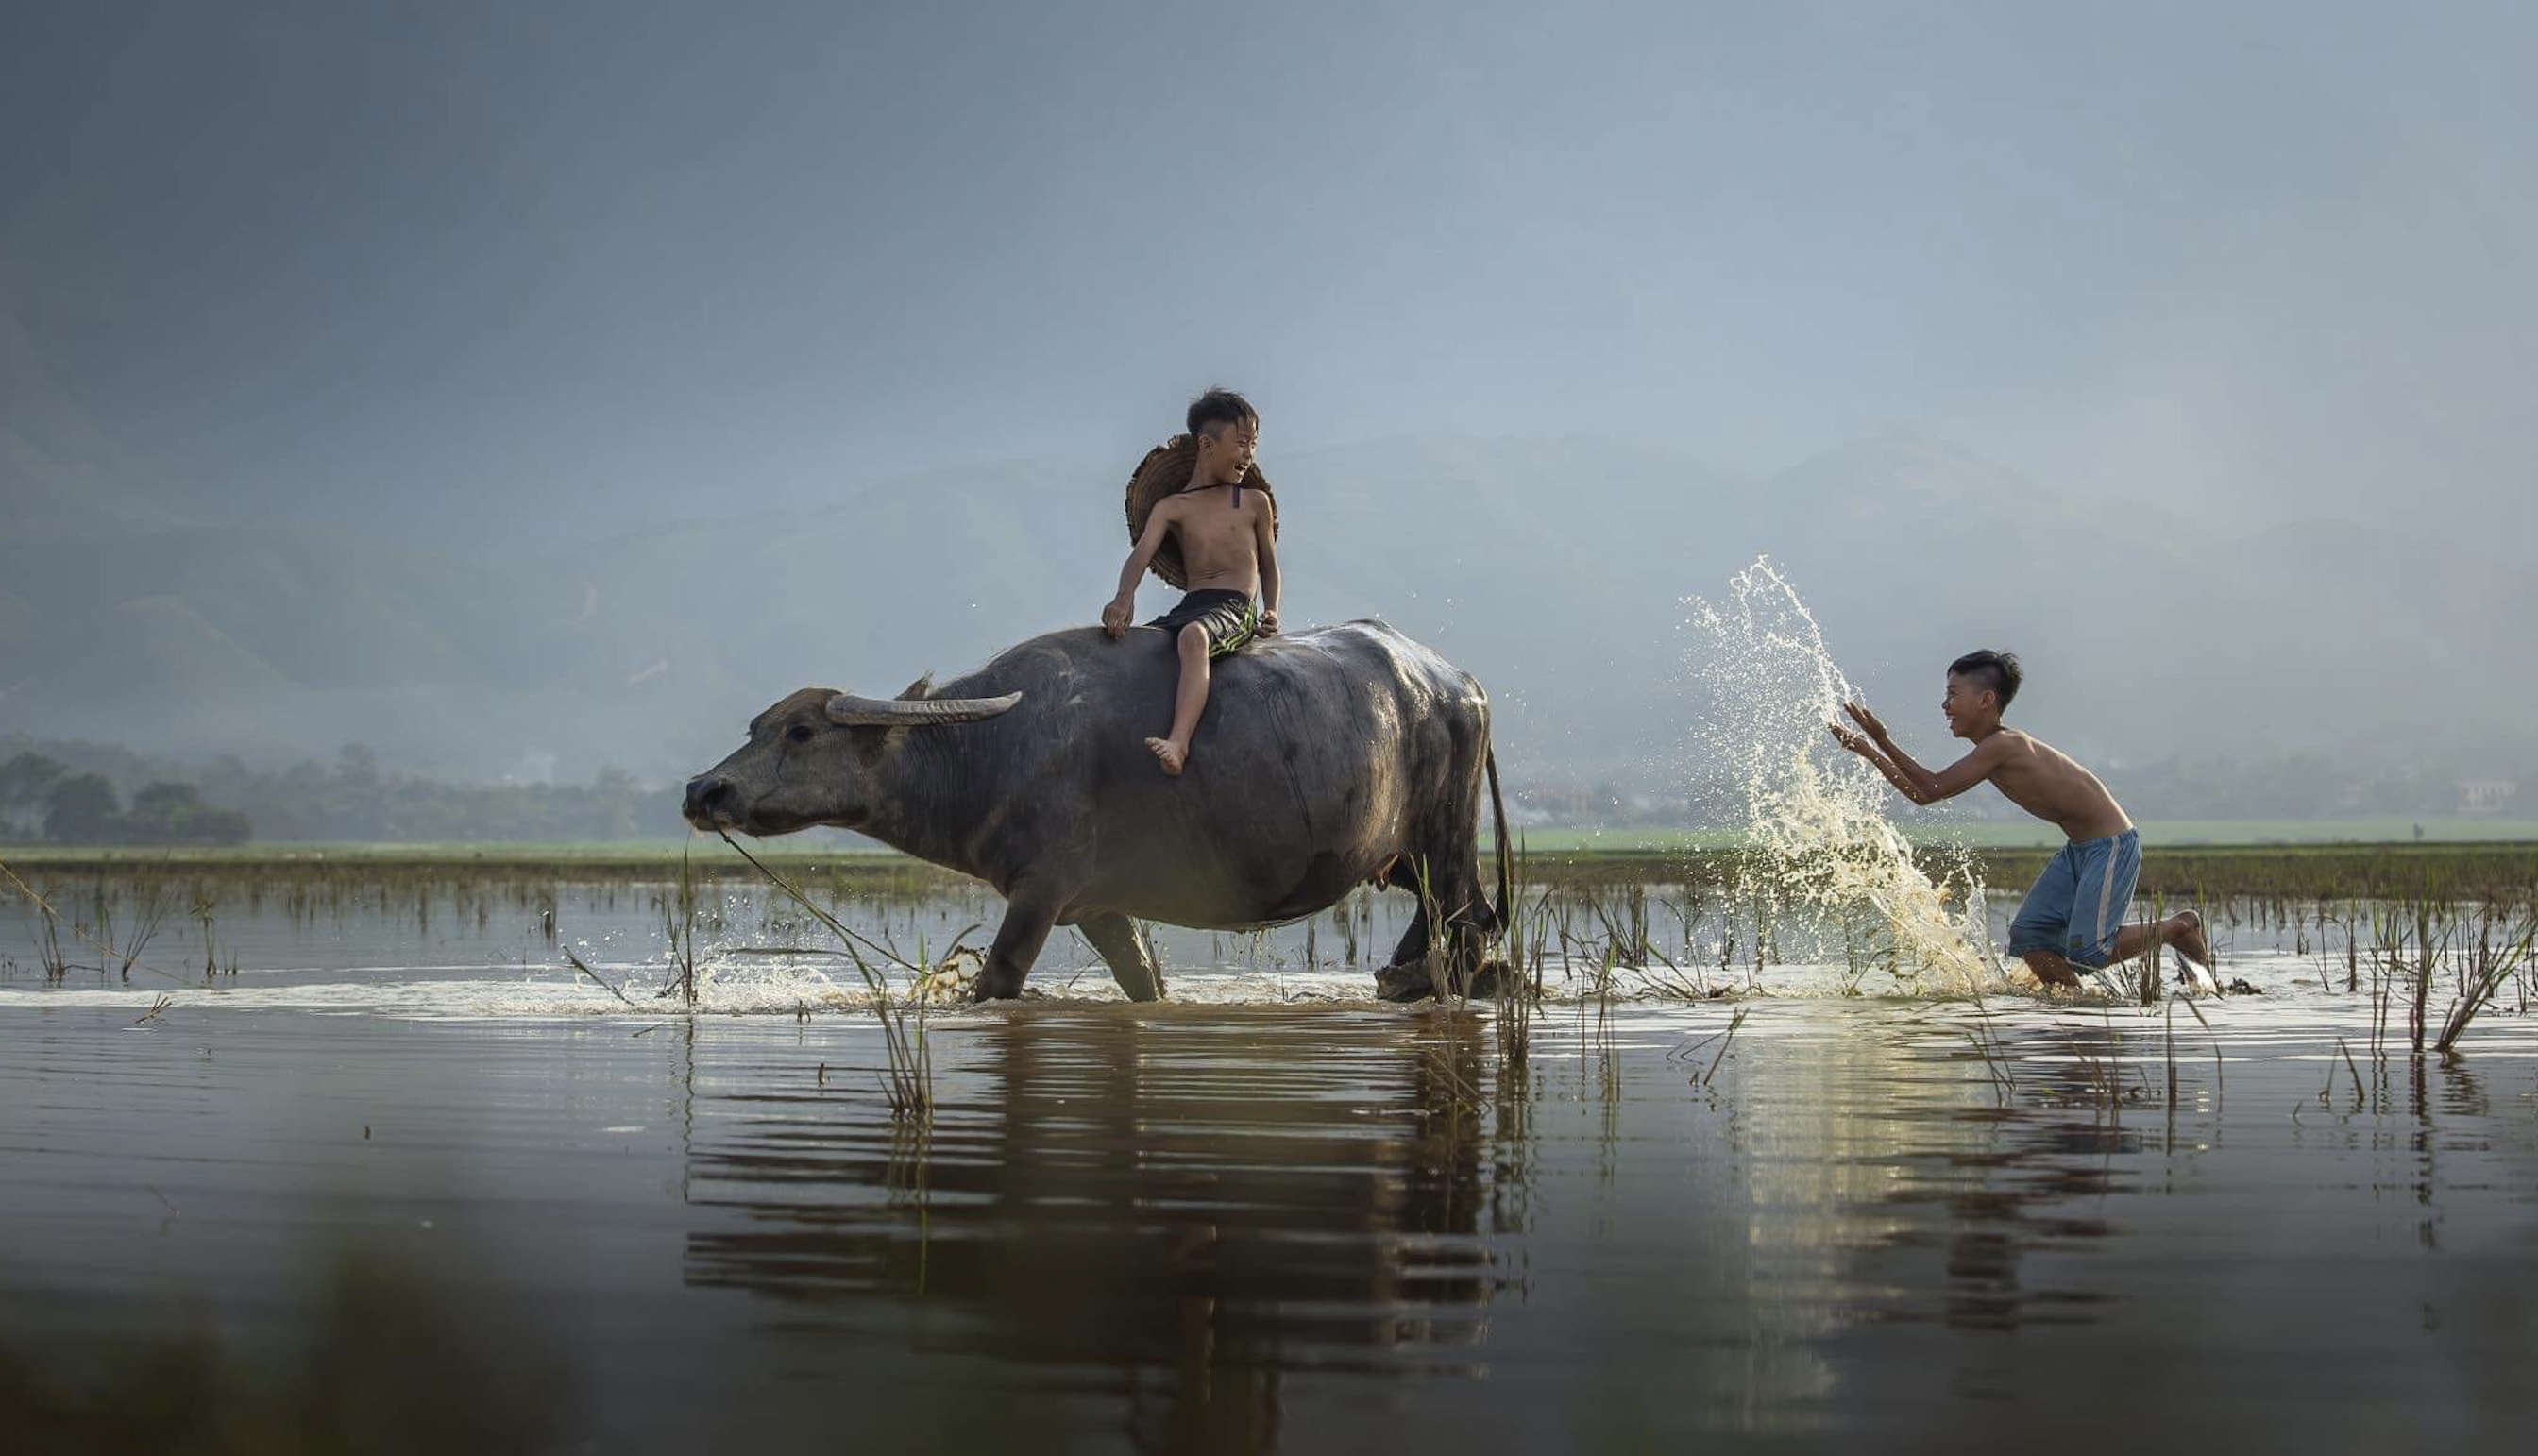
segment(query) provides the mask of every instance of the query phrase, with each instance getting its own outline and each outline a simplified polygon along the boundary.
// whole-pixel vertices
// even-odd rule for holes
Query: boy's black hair
[[[2004,712],[2017,694],[2023,681],[2023,671],[2016,654],[1983,649],[1964,655],[1950,665],[1950,675],[1970,677],[1978,685],[1995,693],[1999,710]]]
[[[1259,420],[1257,412],[1240,394],[1221,386],[1212,386],[1191,402],[1186,415],[1187,432],[1193,436],[1221,425],[1236,425]]]

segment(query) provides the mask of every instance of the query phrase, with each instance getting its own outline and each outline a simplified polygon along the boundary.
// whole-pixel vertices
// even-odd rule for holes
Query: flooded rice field
[[[893,1116],[884,1021],[821,925],[761,889],[638,882],[256,893],[143,876],[43,886],[67,923],[0,909],[0,1443],[8,1450],[969,1449],[1208,1451],[1452,1449],[1671,1450],[1713,1439],[1804,1449],[2117,1448],[2149,1435],[2521,1447],[2538,1394],[2538,1038],[2526,967],[2506,975],[2447,1055],[2412,1052],[2406,930],[2388,907],[2241,908],[2215,916],[2231,996],[1939,994],[1899,973],[1894,942],[1835,923],[1769,924],[1679,885],[1540,894],[1543,998],[1518,1006],[1374,1003],[1371,976],[1411,901],[1367,898],[1261,939],[1158,930],[1172,1000],[1130,1007],[1081,942],[1055,936],[1021,1004],[932,1007],[922,1021],[929,1115]],[[854,931],[929,965],[996,901],[961,891],[815,896]],[[2475,911],[2448,907],[2425,1005],[2437,1035]]]

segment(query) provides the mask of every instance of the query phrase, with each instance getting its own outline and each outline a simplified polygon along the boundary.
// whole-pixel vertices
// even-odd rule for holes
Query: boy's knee
[[[1203,626],[1193,623],[1183,627],[1178,633],[1178,645],[1184,653],[1195,651],[1204,655],[1210,645],[1209,633]]]

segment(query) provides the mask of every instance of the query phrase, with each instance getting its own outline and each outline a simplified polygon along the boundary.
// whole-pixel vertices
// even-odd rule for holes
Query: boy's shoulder
[[[1274,514],[1274,498],[1269,492],[1253,488],[1243,488],[1236,498],[1233,488],[1225,486],[1185,488],[1163,497],[1153,508],[1157,513],[1169,512],[1176,516],[1202,509],[1231,506],[1246,517],[1257,514]]]
[[[2040,747],[2039,742],[2022,731],[2003,725],[1977,742],[1973,751],[1975,756],[1990,763],[1998,764],[2031,755]]]
[[[1985,744],[1998,744],[1999,762],[2051,761],[2072,761],[2069,757],[2039,738],[2026,732],[2004,726],[1987,740]]]

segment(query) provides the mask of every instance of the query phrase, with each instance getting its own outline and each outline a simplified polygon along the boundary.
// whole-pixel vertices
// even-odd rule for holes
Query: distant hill
[[[1769,551],[1802,587],[1849,674],[1887,702],[1891,721],[1934,746],[1937,680],[1948,657],[1976,644],[2016,646],[2032,665],[2026,722],[2118,761],[2210,751],[2216,741],[2393,752],[2444,724],[2531,721],[2521,625],[2538,616],[2538,586],[2492,550],[2330,521],[2297,522],[2234,541],[2121,499],[2071,496],[1944,441],[1893,433],[1845,444],[1760,480],[1739,479],[1662,449],[1593,438],[1376,442],[1267,459],[1282,505],[1291,624],[1381,615],[1474,670],[1498,697],[1503,756],[1515,766],[1630,764],[1676,742],[1691,711],[1682,602]],[[728,747],[757,708],[806,682],[891,692],[929,668],[948,675],[1037,629],[1094,620],[1127,548],[1118,495],[1130,462],[1014,462],[842,488],[833,507],[777,514],[749,510],[746,481],[700,483],[694,524],[577,541],[513,541],[485,521],[429,542],[209,527],[29,445],[0,464],[0,730],[111,738],[179,758],[322,756],[359,739],[393,762],[489,777],[549,757],[565,778],[612,761],[655,780],[694,771]],[[1159,612],[1169,595],[1150,580],[1141,608]]]
[[[4,291],[0,289],[0,532],[13,543],[42,540],[81,541],[102,531],[162,528],[185,523],[185,515],[134,489],[117,468],[109,445],[51,375]]]

